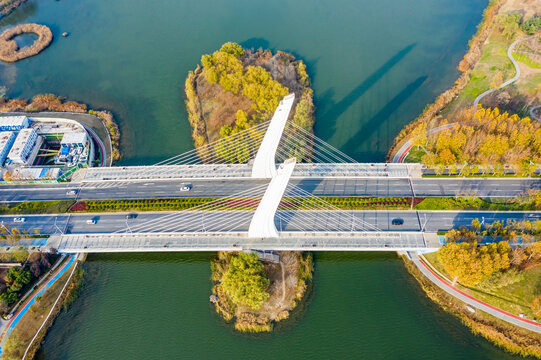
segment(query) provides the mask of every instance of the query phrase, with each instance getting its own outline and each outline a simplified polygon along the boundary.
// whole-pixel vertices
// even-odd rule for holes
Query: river
[[[228,40],[250,47],[290,51],[306,62],[315,93],[317,108],[315,134],[360,161],[382,161],[394,136],[457,78],[456,68],[479,22],[487,0],[299,0],[295,1],[229,0],[115,0],[30,0],[11,15],[0,20],[0,28],[28,21],[49,25],[56,38],[50,47],[38,56],[10,65],[0,65],[0,79],[7,96],[29,98],[39,93],[52,93],[113,111],[122,130],[122,164],[150,164],[192,148],[189,125],[183,103],[183,84],[187,72],[195,67],[202,54],[212,52]],[[79,298],[68,311],[61,314],[48,334],[38,357],[44,359],[280,358],[453,359],[503,359],[512,357],[475,335],[428,300],[394,254],[376,253],[317,253],[313,292],[300,311],[270,334],[253,336],[237,334],[215,314],[208,302],[210,284],[209,254],[182,254],[91,255],[84,267],[88,278]],[[70,32],[66,39],[60,33]]]

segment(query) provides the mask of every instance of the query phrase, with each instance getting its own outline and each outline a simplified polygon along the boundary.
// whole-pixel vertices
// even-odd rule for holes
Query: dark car
[[[126,217],[126,219],[133,219],[137,218],[137,214],[133,213],[129,214],[127,214]]]
[[[392,220],[392,225],[402,225],[404,224],[404,220],[400,218],[396,218]]]

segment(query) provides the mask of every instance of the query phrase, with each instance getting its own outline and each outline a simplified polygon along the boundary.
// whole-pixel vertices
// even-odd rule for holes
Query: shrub
[[[525,32],[530,35],[532,35],[541,28],[541,16],[535,16],[537,17],[532,17],[527,20],[521,25],[521,29]]]

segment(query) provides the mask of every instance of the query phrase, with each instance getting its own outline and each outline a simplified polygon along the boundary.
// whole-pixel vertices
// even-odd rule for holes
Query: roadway
[[[37,229],[42,234],[51,234],[63,232],[72,234],[124,232],[142,233],[151,232],[182,232],[247,231],[254,211],[223,211],[207,212],[183,211],[181,212],[145,212],[137,213],[135,218],[127,220],[126,213],[67,214],[51,215],[24,215],[25,223],[14,223],[14,216],[0,216],[0,223],[34,234]],[[498,220],[536,220],[541,218],[541,212],[437,211],[422,211],[382,210],[378,211],[277,211],[275,223],[279,231],[302,232],[326,232],[374,230],[407,232],[420,231],[422,227],[427,232],[444,231],[464,225],[469,226],[474,218],[483,219],[486,225]],[[392,225],[392,219],[403,218],[404,225]],[[88,224],[87,220],[96,220],[96,224]]]
[[[238,179],[224,180],[198,180],[185,181],[173,180],[87,183],[69,183],[34,185],[1,185],[0,190],[0,202],[13,202],[37,200],[65,200],[69,199],[88,200],[199,197],[218,197],[234,195],[267,184],[269,180]],[[541,179],[515,178],[434,178],[412,179],[400,178],[338,178],[319,178],[291,179],[289,183],[317,196],[411,196],[413,191],[415,196],[449,196],[512,197],[526,193],[529,188],[541,188]],[[180,192],[180,186],[187,183],[192,184],[192,190],[188,192]],[[66,193],[71,189],[78,189],[77,197]]]

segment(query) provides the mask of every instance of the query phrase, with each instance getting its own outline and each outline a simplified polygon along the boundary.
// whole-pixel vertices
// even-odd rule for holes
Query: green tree
[[[253,309],[259,309],[269,296],[266,290],[269,284],[269,280],[267,279],[263,264],[260,262],[255,254],[241,253],[237,256],[231,257],[229,266],[222,279],[222,286],[233,302],[240,305],[245,305]]]
[[[532,17],[527,20],[522,24],[521,29],[525,32],[530,35],[533,35],[537,30],[541,29],[541,16],[536,16],[538,17]]]
[[[496,19],[496,23],[499,29],[502,33],[502,35],[509,39],[513,38],[516,33],[519,29],[519,25],[522,17],[522,14],[518,12],[510,12],[512,13],[499,14]]]

